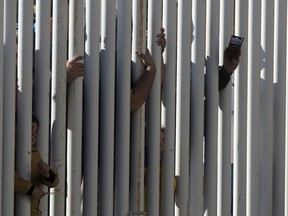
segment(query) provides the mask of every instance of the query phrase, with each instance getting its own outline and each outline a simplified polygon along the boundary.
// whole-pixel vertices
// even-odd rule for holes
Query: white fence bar
[[[118,5],[117,22],[117,65],[116,96],[116,124],[115,157],[115,204],[114,215],[119,216],[124,216],[128,215],[129,209],[129,194],[130,154],[130,100],[131,78],[131,24],[132,0],[118,0],[117,5]]]
[[[5,199],[2,200],[2,205],[1,207],[2,215],[14,215],[14,174],[15,166],[14,168],[15,160],[14,162],[15,154],[15,88],[16,74],[15,69],[16,61],[16,57],[15,53],[16,49],[16,30],[16,16],[9,17],[10,14],[16,14],[16,0],[5,0],[4,3],[4,23],[3,46],[3,71],[5,71],[3,78],[5,81],[3,84],[4,91],[3,100],[6,103],[3,103],[3,124],[5,121],[5,127],[3,127],[3,161],[10,163],[3,163],[3,172],[2,187],[3,189],[2,194],[5,194]]]
[[[160,126],[161,128],[160,119],[161,117],[160,112],[160,108],[161,99],[160,95],[161,89],[161,47],[157,46],[156,39],[157,39],[156,35],[160,33],[161,23],[161,15],[162,7],[161,1],[148,0],[148,16],[147,35],[148,37],[147,46],[150,51],[155,63],[156,67],[156,73],[155,77],[149,96],[147,105],[146,130],[146,148],[147,152],[145,152],[147,161],[145,165],[146,171],[146,214],[153,216],[158,216],[160,208],[159,209],[160,203]]]
[[[67,2],[63,0],[53,0],[53,7],[52,52],[52,75],[51,98],[51,154],[51,166],[56,169],[57,169],[59,177],[59,184],[51,191],[55,193],[50,195],[50,214],[59,215],[64,215],[65,211],[66,183],[66,177],[65,173],[66,169],[66,71],[67,49]]]
[[[285,81],[286,81],[285,75],[286,69],[286,53],[287,17],[287,1],[283,0],[276,0],[274,10],[275,17],[274,32],[274,68],[273,66],[274,74],[274,128],[277,130],[274,130],[273,151],[274,160],[273,169],[273,215],[284,215],[284,191],[283,189],[285,185],[284,177],[285,177],[283,170],[285,169],[285,118],[283,118],[285,111],[285,99],[286,85]]]
[[[205,57],[207,58],[206,67],[205,102],[205,116],[205,161],[204,172],[205,190],[204,188],[205,196],[205,216],[217,215],[217,145],[218,147],[217,136],[218,126],[217,124],[218,110],[217,110],[219,98],[218,91],[218,83],[219,39],[219,20],[214,18],[219,16],[219,0],[211,0],[206,2],[206,53]]]
[[[172,1],[168,0],[163,0],[163,26],[165,29],[167,43],[164,54],[163,59],[165,66],[165,72],[163,84],[162,89],[162,114],[161,112],[162,127],[166,129],[164,129],[164,151],[161,157],[161,176],[160,211],[160,215],[170,216],[174,215],[174,185],[175,141],[175,108],[176,94],[175,90],[176,86],[175,80],[176,74],[175,67],[176,69],[176,40],[172,40],[176,37],[176,19],[177,15],[176,10],[176,0]]]
[[[4,70],[3,61],[4,55],[3,57],[4,49],[3,43],[1,44],[0,45],[0,66],[1,64],[0,71],[0,104],[4,104],[3,97],[4,94],[3,93],[4,87],[3,89],[4,81]],[[0,106],[0,158],[3,158],[3,106]],[[3,168],[2,170],[3,163],[1,159],[0,164],[0,205],[2,209],[3,196],[2,181],[3,183]],[[3,41],[4,29],[4,16],[1,16],[0,21],[0,41]],[[0,0],[0,10],[4,15],[4,1],[2,1]],[[0,216],[2,216],[2,210],[0,212]]]
[[[68,102],[67,113],[68,111],[67,120],[67,182],[67,189],[66,210],[66,214],[73,216],[73,215],[77,216],[80,215],[81,209],[81,191],[82,169],[82,113],[83,101],[82,97],[83,93],[83,78],[81,77],[68,85]],[[84,50],[84,5],[83,0],[71,0],[69,3],[69,32],[68,36],[69,40],[68,48],[69,46],[68,56],[69,60],[78,55],[83,56]]]
[[[273,1],[263,0],[261,7],[261,29],[261,37],[262,53],[261,60],[262,64],[261,71],[261,90],[260,94],[262,103],[261,104],[262,109],[260,121],[260,190],[260,199],[259,201],[260,205],[259,214],[265,216],[271,216],[273,211],[272,209],[273,181],[273,34],[272,34],[274,26],[274,15],[273,17],[274,6]]]
[[[189,188],[190,192],[189,197],[189,209],[190,215],[197,216],[202,216],[204,212],[204,184],[203,180],[204,176],[203,151],[204,118],[204,83],[205,85],[204,69],[205,59],[203,58],[205,55],[205,23],[206,19],[205,8],[205,2],[197,0],[198,1],[192,1],[192,35],[191,58],[191,92],[191,96],[190,111],[191,115],[190,132],[190,183]]]
[[[3,115],[3,106],[0,106],[0,203],[1,209],[2,209],[3,195],[2,197],[3,191],[2,187],[3,177],[3,171],[2,167],[3,163],[2,161],[3,157]],[[4,43],[0,44],[0,66],[1,64],[0,71],[0,104],[4,104],[3,97],[4,88],[3,87],[4,82],[3,77],[4,79],[3,62],[3,55],[4,51],[3,46],[3,44]],[[3,41],[3,36],[4,30],[3,26],[4,22],[4,16],[1,16],[0,19],[0,41],[4,42]],[[4,13],[4,1],[2,0],[0,0],[0,10],[3,15]],[[0,216],[2,216],[2,210],[0,212]]]
[[[231,169],[232,165],[231,160],[231,150],[232,142],[231,127],[232,129],[231,120],[232,111],[231,106],[231,98],[232,94],[231,81],[227,86],[227,87],[219,92],[218,126],[218,160],[217,197],[217,215],[226,216],[231,215],[231,190],[232,186],[231,175]],[[229,41],[232,34],[233,22],[233,2],[228,0],[220,1],[220,18],[219,51],[219,60],[220,64],[224,65],[224,56],[223,54],[226,47],[228,47]]]
[[[40,151],[42,159],[47,163],[49,162],[49,134],[50,129],[49,125],[50,107],[50,98],[46,96],[51,94],[50,93],[50,48],[52,37],[51,39],[50,20],[50,13],[51,1],[46,1],[36,0],[36,11],[35,34],[35,58],[34,63],[35,71],[33,92],[34,96],[34,111],[40,123],[40,127],[37,138],[39,151]],[[40,208],[43,216],[48,215],[48,195],[42,198],[40,203],[41,207]],[[47,191],[47,186],[42,187]]]
[[[141,106],[139,110],[135,113],[131,114],[130,128],[131,136],[131,156],[130,161],[132,161],[130,174],[131,178],[130,183],[130,215],[137,214],[144,214],[144,155],[145,123],[145,106]],[[146,3],[148,3],[144,0],[136,0],[132,2],[132,66],[132,85],[139,79],[142,73],[142,64],[139,60],[135,53],[136,50],[141,50],[144,54],[146,50]]]
[[[101,17],[102,15],[101,24],[101,76],[100,83],[101,81],[100,98],[100,173],[100,215],[113,215],[113,209],[114,177],[114,123],[115,117],[114,113],[115,107],[115,46],[116,6],[116,0],[111,1],[101,1]]]
[[[259,215],[259,167],[260,127],[259,123],[260,119],[260,115],[259,111],[260,105],[260,78],[259,74],[260,70],[260,57],[261,45],[260,43],[261,39],[260,35],[261,29],[260,14],[261,16],[261,2],[256,0],[257,1],[250,1],[248,5],[249,9],[248,12],[248,17],[249,21],[248,26],[248,69],[247,67],[248,75],[248,95],[247,100],[248,104],[247,109],[247,166],[247,204],[246,215],[249,216]]]
[[[33,35],[33,4],[32,0],[28,1],[19,1],[18,9],[19,13],[18,44],[18,80],[19,90],[17,96],[17,120],[16,153],[16,170],[24,179],[31,180],[31,136],[32,114],[32,73]],[[28,196],[16,195],[16,203],[15,215],[29,214],[30,210],[30,200]]]
[[[285,148],[285,186],[284,203],[284,215],[288,215],[288,148],[286,147]],[[285,147],[286,145],[287,146],[288,138],[287,140],[288,128],[288,114],[287,116],[288,110],[288,94],[286,94],[286,100],[285,107],[286,105],[285,111],[286,115],[285,122]],[[286,63],[288,59],[288,43],[286,42]],[[286,74],[286,89],[288,88],[287,85],[288,81],[288,77]],[[288,33],[287,33],[286,37],[286,41],[287,41],[288,41]],[[288,3],[287,5],[287,10],[288,8]],[[288,21],[288,16],[287,18],[287,23]],[[288,31],[288,29],[286,30]],[[286,66],[287,68],[287,65]]]
[[[100,24],[99,20],[100,18],[100,0],[86,0],[86,32],[85,55],[85,65],[84,88],[84,107],[85,111],[83,114],[83,156],[84,154],[83,161],[84,192],[83,203],[83,215],[86,216],[94,215],[97,211],[98,203],[98,145],[99,105],[99,46]]]
[[[175,170],[175,174],[177,177],[177,186],[175,215],[180,216],[189,215],[188,207],[189,205],[189,143],[190,107],[190,77],[191,43],[192,27],[191,18],[192,4],[188,1],[178,1],[178,13],[177,58],[177,68],[176,111],[176,137],[175,144],[176,142]]]
[[[49,109],[50,102],[50,98],[46,96],[50,94],[50,47],[52,39],[50,33],[50,1],[46,1],[36,0],[36,11],[35,34],[35,78],[34,89],[35,99],[34,103],[35,109],[35,113],[41,125],[41,129],[39,131],[37,140],[39,144],[39,148],[43,160],[48,162],[49,144],[49,121],[50,107]]]
[[[247,131],[246,126],[247,128],[247,62],[248,58],[246,52],[247,54],[248,38],[248,0],[235,0],[235,34],[244,37],[245,39],[241,49],[242,49],[241,62],[234,74],[235,81],[234,82],[235,87],[234,102],[234,135],[233,139],[234,143],[233,152],[233,216],[240,216],[245,215],[246,209],[246,173]]]

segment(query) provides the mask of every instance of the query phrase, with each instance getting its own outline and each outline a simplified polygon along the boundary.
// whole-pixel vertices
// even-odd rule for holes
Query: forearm
[[[152,67],[148,66],[147,68],[141,77],[135,84],[131,90],[130,107],[130,111],[132,112],[136,112],[143,104],[147,99],[149,94],[152,87],[153,82],[155,77],[156,71],[156,69]]]

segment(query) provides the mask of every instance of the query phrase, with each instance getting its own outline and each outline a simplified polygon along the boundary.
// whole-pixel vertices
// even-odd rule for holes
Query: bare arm
[[[130,105],[130,111],[132,112],[136,112],[142,105],[148,97],[150,91],[155,77],[156,72],[156,68],[154,62],[150,53],[148,49],[147,49],[145,54],[144,54],[140,51],[136,51],[137,56],[141,59],[143,64],[145,68],[145,70],[142,76],[141,77],[135,84],[131,90]]]
[[[137,81],[131,90],[130,109],[131,112],[136,112],[148,98],[155,76],[156,72],[156,68],[154,62],[154,61],[148,49],[145,54],[141,53],[138,50],[136,53],[141,60],[145,68],[145,70],[143,74],[139,80]],[[157,40],[156,41],[159,46],[161,46],[161,53],[163,53],[166,46],[166,40],[164,30],[165,32],[164,28],[161,28],[161,34],[160,32],[157,36]],[[163,56],[161,56],[161,84],[163,83],[164,77],[165,66],[164,65]]]
[[[80,62],[83,58],[82,56],[76,56],[71,59],[72,60],[67,61],[66,65],[67,77],[67,82],[68,84],[71,83],[79,77],[83,76],[85,71],[85,69],[84,64]]]

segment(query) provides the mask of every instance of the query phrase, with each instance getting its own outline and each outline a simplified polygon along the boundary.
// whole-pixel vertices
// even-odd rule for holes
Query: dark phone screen
[[[244,39],[243,37],[239,37],[239,36],[232,35],[230,39],[229,45],[232,45],[241,47],[242,44]]]

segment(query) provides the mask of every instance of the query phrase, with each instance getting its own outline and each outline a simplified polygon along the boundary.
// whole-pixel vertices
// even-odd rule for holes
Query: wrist
[[[223,72],[228,75],[231,75],[234,71],[235,70],[230,70],[232,69],[228,67],[224,64],[222,67]]]

